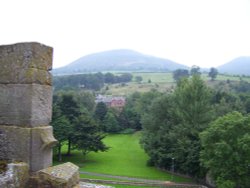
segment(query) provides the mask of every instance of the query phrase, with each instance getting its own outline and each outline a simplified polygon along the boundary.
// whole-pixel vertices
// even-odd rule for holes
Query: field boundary
[[[170,182],[170,181],[155,182],[137,182],[123,181],[105,180],[94,179],[80,178],[81,183],[82,182],[93,183],[107,184],[114,185],[123,185],[140,186],[151,186],[158,187],[175,188],[207,188],[207,187],[203,185],[193,184],[186,184],[182,183],[182,184]]]

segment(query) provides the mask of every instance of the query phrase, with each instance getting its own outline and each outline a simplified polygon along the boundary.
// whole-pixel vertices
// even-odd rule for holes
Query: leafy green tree
[[[176,81],[178,81],[183,78],[189,77],[189,74],[188,70],[184,69],[178,69],[174,71],[173,74],[173,79]]]
[[[104,131],[107,132],[112,133],[116,133],[120,131],[121,129],[121,128],[114,114],[110,111],[108,111],[105,116],[103,122]]]
[[[200,75],[201,74],[200,69],[200,67],[195,65],[194,64],[191,68],[190,73],[191,76],[196,75]]]
[[[180,171],[187,173],[191,175],[199,177],[204,175],[199,163],[199,154],[201,147],[199,136],[199,133],[203,131],[208,125],[211,121],[213,117],[212,111],[211,100],[211,92],[204,82],[198,74],[194,74],[191,80],[186,79],[182,80],[179,83],[174,93],[175,108],[174,112],[177,119],[179,123],[175,128],[174,132],[178,135],[178,140],[175,146],[175,150],[174,157],[177,163],[181,163],[180,167]]]
[[[68,93],[62,93],[60,97],[61,98],[59,102],[58,103],[61,113],[61,115],[65,117],[68,122],[69,122],[71,126],[67,130],[68,144],[68,148],[67,155],[71,155],[72,139],[74,135],[74,130],[73,126],[75,122],[81,113],[81,111],[80,107],[77,102],[74,93],[70,92],[66,92]]]
[[[81,108],[86,108],[89,112],[93,113],[95,106],[95,97],[93,93],[86,91],[79,91],[77,94],[77,101],[79,101],[79,106],[80,104]]]
[[[110,73],[106,73],[105,76],[105,83],[115,83],[116,82],[116,78],[115,78],[114,74]]]
[[[54,87],[56,91],[61,90],[67,90],[71,89],[72,90],[87,89],[100,90],[104,85],[104,77],[102,73],[97,73],[93,74],[79,74],[75,75],[59,76],[55,76],[53,77],[53,81]]]
[[[139,83],[142,82],[143,79],[142,76],[136,76],[135,79],[135,81]]]
[[[212,176],[216,182],[218,188],[236,188],[247,188],[250,184],[250,178],[249,180],[250,171],[250,116],[244,116],[238,112],[233,112],[219,118],[213,122],[211,124],[207,129],[200,134],[201,141],[203,149],[200,153],[201,153],[201,161],[204,166],[209,170]]]
[[[53,126],[53,130],[55,137],[58,141],[57,148],[58,161],[62,161],[62,157],[61,150],[62,144],[63,142],[68,140],[68,134],[71,130],[71,126],[67,118],[63,115],[62,114],[60,109],[58,105],[54,101],[53,108],[52,120],[51,125]]]
[[[82,153],[85,157],[90,151],[98,152],[99,151],[104,151],[108,150],[108,148],[102,141],[103,138],[105,138],[105,135],[100,132],[100,128],[99,127],[91,117],[88,113],[83,113],[83,114],[79,116],[74,126],[75,131],[73,140],[75,148],[82,151]]]
[[[108,109],[105,103],[104,102],[100,102],[98,103],[97,103],[95,111],[94,116],[97,120],[102,122],[103,121],[108,110]]]
[[[142,94],[138,92],[134,92],[132,95],[128,96],[126,100],[126,104],[123,109],[120,116],[119,120],[118,120],[121,124],[122,128],[129,128],[139,130],[141,129],[141,125],[140,121],[141,117],[140,113],[136,108],[136,107],[138,104],[138,102],[142,96]]]
[[[151,164],[163,168],[170,169],[171,167],[172,158],[175,158],[175,169],[179,172],[191,175],[196,177],[200,177],[204,176],[204,169],[200,167],[199,154],[201,147],[199,135],[208,125],[213,117],[211,107],[211,94],[210,90],[202,80],[199,75],[195,75],[190,79],[183,79],[178,82],[177,87],[174,93],[162,96],[154,101],[146,114],[143,115],[142,120],[142,124],[144,129],[141,143],[146,152],[149,154],[150,158],[149,164]]]
[[[130,82],[132,80],[133,76],[132,74],[128,73],[123,73],[125,74],[121,74],[121,75],[117,77],[117,82],[123,83],[126,82]]]
[[[130,108],[127,106],[125,106],[125,107],[121,113],[121,115],[118,121],[120,122],[120,124],[124,129],[129,128],[137,130],[141,130],[141,124],[140,119],[141,121],[141,115],[134,109],[136,108]]]
[[[171,139],[173,134],[171,133],[175,124],[175,120],[173,114],[173,110],[172,112],[174,106],[173,101],[173,95],[164,95],[153,100],[152,104],[149,111],[142,116],[143,133],[140,142],[145,151],[149,156],[150,158],[148,162],[149,167],[153,165],[170,170],[171,170],[172,161],[173,155],[173,145],[176,141],[176,139]]]
[[[211,80],[214,81],[218,74],[218,70],[216,68],[212,67],[209,72],[208,75],[210,78],[211,76]]]

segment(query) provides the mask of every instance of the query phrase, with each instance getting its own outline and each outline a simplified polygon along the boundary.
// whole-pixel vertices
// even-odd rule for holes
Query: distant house
[[[97,103],[102,102],[106,104],[107,106],[108,107],[117,108],[119,109],[125,106],[126,102],[126,101],[125,97],[121,96],[112,96],[98,95],[96,98],[95,102]]]

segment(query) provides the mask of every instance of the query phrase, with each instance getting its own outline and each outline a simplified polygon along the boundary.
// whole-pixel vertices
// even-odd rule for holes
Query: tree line
[[[199,180],[204,179],[207,174],[213,178],[217,187],[221,188],[248,187],[250,183],[249,175],[250,171],[249,160],[250,162],[250,124],[249,105],[250,93],[244,93],[238,94],[209,88],[202,80],[197,73],[190,78],[180,79],[173,93],[169,94],[163,94],[151,101],[148,108],[141,115],[141,122],[143,130],[141,141],[141,145],[149,156],[148,165],[156,166],[164,169],[173,170],[173,162],[175,171],[184,174],[191,176]]]
[[[195,65],[191,67],[190,71],[186,69],[178,69],[173,72],[173,77],[175,81],[178,81],[183,78],[188,78],[186,77],[192,76],[196,74],[202,75],[201,74],[200,67]],[[218,70],[216,69],[217,68],[211,67],[209,73],[208,71],[208,76],[210,77],[212,81],[214,81],[218,74]]]
[[[128,73],[124,73],[120,75],[115,75],[111,73],[106,73],[104,74],[100,72],[99,73],[91,74],[82,74],[74,75],[58,76],[54,76],[53,79],[53,84],[54,88],[56,91],[61,90],[75,90],[81,88],[89,89],[97,91],[101,89],[104,85],[104,83],[108,83],[112,84],[117,83],[123,83],[130,82],[133,78],[132,74]]]

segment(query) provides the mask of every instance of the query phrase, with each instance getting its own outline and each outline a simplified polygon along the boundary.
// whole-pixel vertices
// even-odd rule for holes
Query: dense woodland
[[[97,91],[101,89],[104,85],[105,83],[109,84],[130,82],[132,79],[132,75],[129,73],[124,73],[120,75],[115,75],[109,72],[104,74],[100,72],[99,73],[91,74],[81,74],[75,75],[59,76],[55,76],[53,80],[54,89],[57,90],[74,90],[82,88],[87,89],[89,89]]]
[[[54,95],[53,112],[53,119],[52,123],[56,137],[59,141],[58,150],[58,158],[61,159],[61,146],[65,143],[68,147],[68,154],[69,156],[72,148],[81,150],[84,156],[91,151],[105,151],[109,148],[102,143],[102,139],[109,133],[131,133],[135,131],[142,131],[141,145],[150,158],[146,165],[153,166],[171,171],[176,172],[190,176],[200,181],[204,179],[207,174],[214,179],[216,185],[220,188],[232,188],[236,187],[243,188],[249,187],[250,183],[250,114],[250,83],[242,80],[238,82],[232,82],[229,80],[222,81],[212,87],[208,86],[201,78],[201,74],[198,67],[193,67],[192,71],[189,72],[181,70],[175,71],[173,75],[176,81],[176,88],[172,91],[163,93],[156,90],[144,93],[136,92],[127,97],[125,107],[121,110],[109,108],[103,103],[95,104],[95,92],[80,90],[69,90],[70,86],[84,85],[90,89],[97,90],[104,86],[103,83],[108,83],[127,82],[132,79],[131,75],[127,74],[116,76],[110,73],[103,74],[99,73],[86,75],[86,78],[99,79],[102,84],[95,88],[95,86],[88,86],[87,82],[79,81],[80,75],[77,75],[67,80],[66,77],[55,80],[57,89]],[[216,79],[217,71],[211,69],[209,75],[212,81]]]

